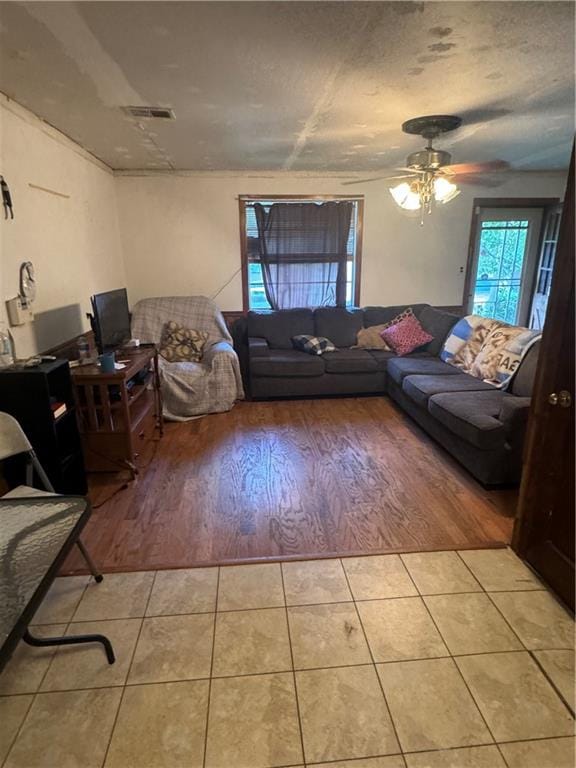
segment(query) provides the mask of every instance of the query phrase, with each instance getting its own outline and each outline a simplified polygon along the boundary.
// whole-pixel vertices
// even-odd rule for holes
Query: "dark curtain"
[[[346,306],[347,246],[353,209],[352,201],[317,203],[275,203],[267,211],[259,202],[254,206],[258,232],[258,249],[265,291],[270,306],[274,309],[282,309],[298,307]]]

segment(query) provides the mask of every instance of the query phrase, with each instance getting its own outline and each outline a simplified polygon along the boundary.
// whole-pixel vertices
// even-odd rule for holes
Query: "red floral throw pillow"
[[[403,356],[432,341],[434,337],[427,333],[422,327],[416,317],[413,315],[407,317],[399,322],[382,331],[381,335],[384,340],[398,356]]]

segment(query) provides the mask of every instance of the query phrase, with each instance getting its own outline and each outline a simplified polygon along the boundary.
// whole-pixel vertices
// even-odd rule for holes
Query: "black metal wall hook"
[[[2,195],[2,199],[4,210],[5,215],[5,219],[14,219],[13,205],[9,188],[3,176],[0,176],[0,187]]]

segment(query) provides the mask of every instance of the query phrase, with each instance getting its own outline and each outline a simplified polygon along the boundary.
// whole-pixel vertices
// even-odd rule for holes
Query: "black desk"
[[[100,642],[104,647],[110,664],[115,661],[112,647],[108,639],[101,635],[84,635],[48,638],[36,638],[29,633],[28,626],[57,574],[69,551],[76,542],[91,513],[90,503],[83,496],[42,496],[0,498],[0,672],[9,659],[20,639],[34,646],[63,645],[90,642]]]

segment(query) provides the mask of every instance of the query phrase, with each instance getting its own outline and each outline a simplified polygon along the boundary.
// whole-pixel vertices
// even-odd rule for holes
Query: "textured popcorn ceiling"
[[[465,119],[463,127],[438,144],[452,152],[456,162],[501,158],[526,171],[567,168],[574,127],[574,6],[573,2],[4,2],[0,4],[0,89],[70,136],[114,169],[374,171],[403,164],[406,154],[422,147],[421,139],[403,134],[399,126],[407,118],[430,113],[456,113]],[[124,105],[172,106],[176,122],[137,121],[121,113]]]

